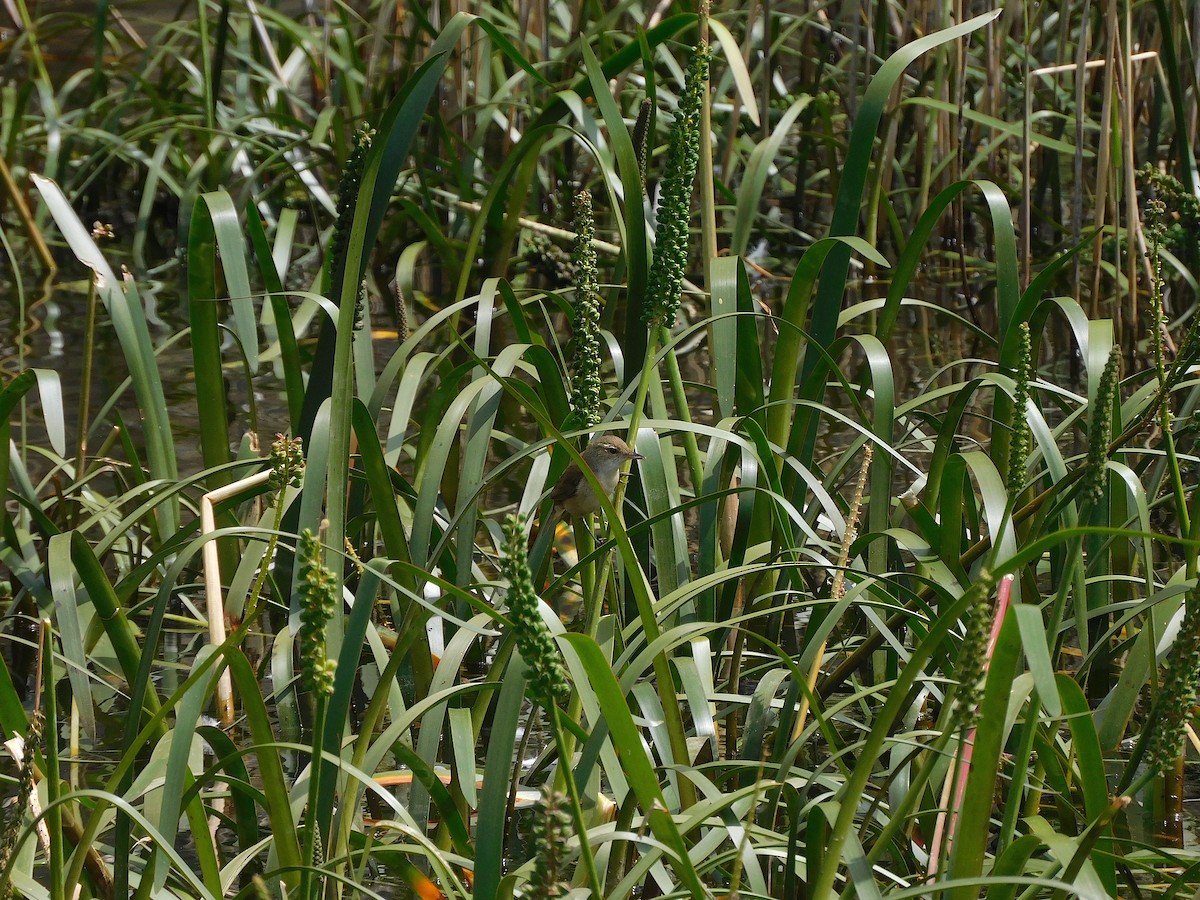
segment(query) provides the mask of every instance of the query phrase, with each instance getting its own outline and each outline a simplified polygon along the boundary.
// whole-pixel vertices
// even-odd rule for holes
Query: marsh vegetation
[[[179,17],[138,1],[72,8],[12,0],[0,37],[2,371],[0,721],[6,743],[0,882],[23,897],[833,897],[1180,897],[1196,893],[1200,863],[1184,825],[1200,650],[1197,403],[1200,174],[1193,150],[1198,97],[1189,3],[748,4],[704,10],[680,3],[410,5],[371,0],[314,5],[198,0]],[[530,535],[555,483],[597,432],[622,436],[640,456],[599,514]]]

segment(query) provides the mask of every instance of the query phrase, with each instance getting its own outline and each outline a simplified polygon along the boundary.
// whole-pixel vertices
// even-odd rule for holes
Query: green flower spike
[[[355,145],[339,181],[336,219],[326,261],[324,279],[324,290],[328,294],[335,261],[344,257],[353,223],[356,202],[365,168],[366,159],[375,133],[373,129],[361,128],[355,133]]]
[[[530,836],[535,852],[534,866],[524,895],[528,898],[547,899],[565,897],[570,890],[566,862],[566,845],[572,823],[571,814],[565,809],[566,797],[550,788],[546,788],[535,815]]]
[[[976,726],[987,672],[987,650],[995,615],[992,593],[996,581],[988,572],[981,572],[969,589],[974,595],[967,614],[968,618],[957,667],[957,679],[959,686],[951,716],[950,727],[951,732],[961,729],[965,731]]]
[[[1110,351],[1109,358],[1101,376],[1095,400],[1097,408],[1091,418],[1088,436],[1088,469],[1083,487],[1085,501],[1094,504],[1103,501],[1107,477],[1108,449],[1112,439],[1112,406],[1116,398],[1119,376],[1120,355],[1115,345]]]
[[[303,684],[317,695],[326,696],[332,695],[336,662],[326,657],[325,627],[337,608],[336,583],[335,574],[324,565],[321,541],[308,529],[304,529],[299,548],[300,569],[301,621],[299,632]]]
[[[642,187],[644,193],[648,175],[650,126],[653,109],[653,102],[647,97],[641,102],[633,133],[632,140],[637,158]]]
[[[1014,498],[1024,489],[1025,466],[1030,446],[1030,434],[1025,411],[1030,392],[1030,384],[1032,373],[1032,351],[1030,330],[1027,322],[1023,322],[1019,325],[1021,345],[1013,403],[1013,413],[1010,425],[1012,434],[1007,481],[1007,490],[1010,498]]]
[[[688,240],[692,193],[699,160],[699,141],[708,137],[699,133],[700,109],[708,76],[710,49],[703,41],[695,47],[685,79],[684,91],[679,101],[671,133],[665,170],[661,184],[656,245],[648,279],[644,321],[652,328],[673,326],[677,314],[688,253]]]
[[[1200,684],[1200,587],[1186,595],[1184,616],[1172,648],[1166,659],[1162,682],[1157,701],[1161,712],[1148,737],[1146,760],[1149,766],[1160,771],[1169,768],[1178,757]]]
[[[277,433],[271,449],[271,462],[272,466],[269,481],[273,491],[278,494],[286,487],[300,487],[305,462],[302,447],[302,437],[290,438],[281,433]]]
[[[18,764],[18,771],[16,795],[3,821],[3,827],[0,831],[0,869],[6,868],[24,825],[26,814],[30,809],[30,800],[34,787],[34,769],[33,748],[40,743],[45,723],[41,709],[35,709],[30,718],[29,729],[24,741],[17,740],[23,749],[22,757]],[[14,897],[18,896],[14,888],[10,885],[5,888],[0,896]]]
[[[1148,200],[1145,216],[1145,230],[1149,243],[1148,253],[1152,271],[1151,294],[1151,305],[1155,367],[1159,385],[1164,386],[1168,380],[1166,339],[1167,325],[1163,305],[1162,244],[1166,234],[1166,205],[1161,199]],[[1168,395],[1164,392],[1159,411],[1159,425],[1167,433],[1171,427],[1171,412]]]
[[[555,704],[558,698],[566,696],[570,691],[566,674],[554,640],[547,628],[538,608],[538,597],[534,589],[529,566],[526,533],[526,517],[509,515],[504,523],[505,553],[500,565],[501,573],[508,582],[507,601],[517,647],[529,670],[527,694],[531,700],[546,709]]]
[[[594,243],[594,224],[590,193],[582,190],[575,200],[575,222],[576,238],[572,256],[576,271],[576,287],[574,305],[574,330],[571,360],[572,378],[571,408],[582,425],[589,427],[601,422],[602,382],[601,377],[600,300],[597,261]]]

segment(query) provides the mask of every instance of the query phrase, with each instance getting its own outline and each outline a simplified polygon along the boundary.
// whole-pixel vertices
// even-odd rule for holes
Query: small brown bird
[[[551,493],[553,505],[550,515],[543,524],[552,527],[562,518],[576,519],[601,510],[601,503],[592,484],[585,476],[576,463],[571,463],[558,480]],[[606,496],[611,499],[619,482],[622,466],[629,461],[643,459],[642,455],[633,450],[620,438],[606,433],[594,439],[582,453],[583,459],[602,487]],[[537,535],[536,531],[531,538],[531,546]]]

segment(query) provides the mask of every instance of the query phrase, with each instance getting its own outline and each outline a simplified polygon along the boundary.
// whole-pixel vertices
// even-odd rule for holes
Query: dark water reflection
[[[13,284],[0,283],[6,302],[0,305],[0,370],[6,378],[29,366],[57,371],[62,391],[69,449],[75,446],[83,388],[83,369],[87,327],[88,285],[82,281],[40,282],[35,294],[27,281],[23,300]],[[138,284],[163,380],[164,393],[180,459],[181,472],[196,471],[200,462],[195,440],[199,432],[189,342],[177,338],[186,325],[181,316],[178,289],[164,281],[146,281]],[[131,386],[118,393],[129,376],[123,352],[101,303],[97,305],[92,383],[88,399],[91,420],[116,396],[115,408],[128,425],[134,426],[141,418]],[[44,435],[39,417],[28,419],[31,436]],[[93,430],[87,441],[94,449],[105,435]],[[239,407],[246,407],[244,390],[240,399]],[[35,392],[30,407],[37,405]]]

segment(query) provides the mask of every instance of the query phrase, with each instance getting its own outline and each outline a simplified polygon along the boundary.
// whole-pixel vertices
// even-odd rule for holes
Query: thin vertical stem
[[[38,650],[39,668],[38,695],[44,711],[43,735],[45,739],[45,784],[47,800],[45,822],[50,841],[49,863],[51,900],[65,900],[64,865],[64,850],[62,820],[62,807],[58,801],[60,796],[60,778],[58,713],[55,692],[54,651],[52,625],[50,619],[42,619]],[[33,765],[32,747],[28,747],[24,764]]]
[[[551,703],[548,710],[557,750],[559,754],[559,766],[565,777],[557,779],[565,785],[578,835],[581,857],[593,897],[600,898],[604,896],[603,889],[593,852],[588,839],[586,824],[577,784],[571,768],[572,750],[566,742],[557,704]]]
[[[314,693],[316,709],[313,723],[309,781],[307,800],[307,813],[305,822],[300,889],[297,896],[303,900],[319,897],[323,893],[322,880],[315,869],[315,857],[321,833],[321,823],[317,821],[317,814],[321,772],[323,767],[323,741],[326,713],[326,698],[319,691]],[[318,878],[317,885],[312,884],[314,877]]]
[[[1022,120],[1021,157],[1022,174],[1020,218],[1021,248],[1022,284],[1028,284],[1030,279],[1031,259],[1031,233],[1032,217],[1031,184],[1032,179],[1031,156],[1032,82],[1030,76],[1030,19],[1029,0],[1023,6],[1024,51],[1022,58],[1023,105]]]
[[[77,431],[75,477],[78,482],[82,482],[86,463],[88,421],[90,414],[90,396],[93,373],[97,296],[95,280],[91,279],[89,285],[84,328],[84,343],[82,365],[80,377],[80,401]]]

